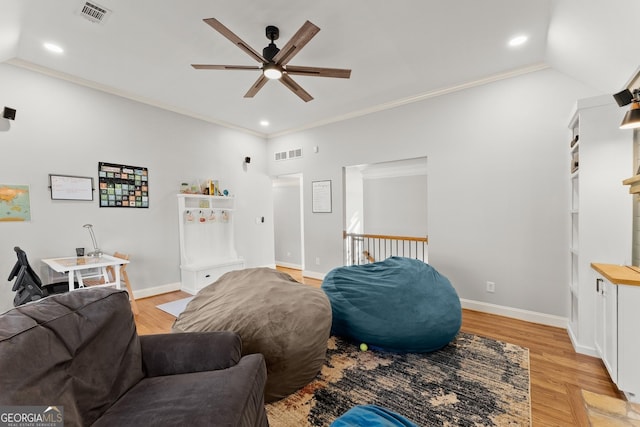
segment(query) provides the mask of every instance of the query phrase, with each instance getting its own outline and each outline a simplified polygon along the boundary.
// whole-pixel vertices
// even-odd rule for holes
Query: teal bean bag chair
[[[380,406],[372,405],[358,405],[349,410],[333,422],[330,427],[352,427],[356,426],[371,427],[419,427],[415,424],[400,415]]]
[[[419,260],[400,257],[393,257],[383,261],[370,264],[336,268],[328,273],[321,286],[331,303],[332,315],[331,334],[349,338],[372,347],[390,351],[419,353],[435,351],[447,345],[459,332],[462,320],[460,300],[450,281],[431,266]]]

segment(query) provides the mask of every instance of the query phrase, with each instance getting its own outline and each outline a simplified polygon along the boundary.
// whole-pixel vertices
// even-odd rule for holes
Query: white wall
[[[17,117],[8,130],[0,132],[0,183],[30,184],[32,221],[24,223],[0,223],[0,273],[7,276],[16,259],[13,247],[18,245],[26,251],[33,266],[38,272],[41,258],[74,255],[74,247],[91,247],[90,238],[83,224],[92,222],[100,246],[107,252],[120,251],[132,255],[128,272],[135,291],[180,282],[179,264],[177,193],[182,180],[216,178],[237,197],[235,223],[238,254],[244,257],[248,267],[274,264],[271,179],[266,174],[265,141],[260,138],[159,109],[5,64],[0,64],[0,102],[17,110]],[[150,209],[98,208],[97,198],[92,202],[51,201],[48,186],[48,173],[92,176],[97,181],[97,169],[99,160],[149,168]],[[0,288],[0,312],[11,307],[13,296],[10,282]],[[252,163],[243,169],[244,156],[252,157]],[[265,216],[265,223],[256,224],[255,218]]]
[[[365,221],[364,233],[369,234],[374,234],[415,237],[424,237],[428,236],[427,225],[427,175],[422,175],[407,176],[367,179],[363,180],[364,188],[364,214]]]
[[[342,263],[342,166],[423,157],[429,158],[429,262],[450,279],[462,298],[566,317],[568,305],[568,249],[569,244],[567,126],[571,108],[576,99],[593,95],[593,90],[558,72],[549,69],[333,124],[272,139],[268,144],[268,159],[273,158],[273,152],[301,146],[309,153],[316,144],[320,152],[295,161],[277,163],[269,161],[270,175],[303,172],[305,178],[304,201],[309,206],[311,180],[333,179],[333,213],[320,215],[305,210],[304,225],[306,266],[308,274],[325,273]],[[492,295],[485,292],[485,281],[496,282],[496,292]]]

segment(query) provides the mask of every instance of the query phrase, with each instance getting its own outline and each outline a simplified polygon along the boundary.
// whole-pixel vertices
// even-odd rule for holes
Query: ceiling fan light
[[[633,102],[630,110],[626,113],[620,126],[620,129],[629,129],[640,128],[640,102]]]
[[[263,70],[263,74],[266,78],[271,79],[280,79],[282,76],[282,70],[278,65],[271,63],[269,63],[264,65]]]

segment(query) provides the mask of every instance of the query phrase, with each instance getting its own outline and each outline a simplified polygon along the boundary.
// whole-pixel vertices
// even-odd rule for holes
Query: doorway
[[[280,175],[272,180],[272,185],[274,208],[274,252],[276,265],[304,271],[304,222],[303,217],[302,174]]]
[[[343,221],[345,233],[344,261],[346,265],[374,262],[395,255],[415,257],[427,261],[427,157],[402,160],[344,167],[344,216]]]

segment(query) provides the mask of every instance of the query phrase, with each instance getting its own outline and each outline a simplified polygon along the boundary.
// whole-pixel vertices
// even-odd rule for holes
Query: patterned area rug
[[[529,352],[526,348],[460,332],[454,341],[441,350],[426,354],[399,354],[377,351],[360,352],[358,345],[335,337],[330,337],[326,363],[316,380],[294,394],[280,401],[266,405],[270,427],[327,426],[354,405],[373,404],[388,408],[421,426],[531,426],[530,405]]]

